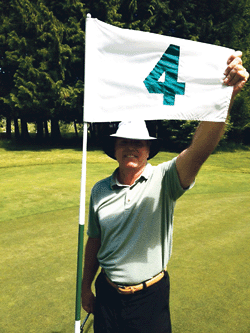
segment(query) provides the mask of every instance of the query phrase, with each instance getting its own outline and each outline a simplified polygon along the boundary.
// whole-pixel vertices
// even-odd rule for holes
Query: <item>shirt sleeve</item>
[[[176,156],[175,158],[168,162],[162,164],[163,169],[165,174],[164,178],[165,184],[168,188],[169,189],[170,197],[175,201],[187,191],[193,187],[194,183],[189,186],[189,187],[185,189],[181,186],[176,166],[176,162],[177,158]]]
[[[90,199],[89,209],[88,228],[87,235],[92,238],[100,238],[101,236],[101,232],[99,223],[97,215],[94,208],[93,195],[93,191],[92,191]]]

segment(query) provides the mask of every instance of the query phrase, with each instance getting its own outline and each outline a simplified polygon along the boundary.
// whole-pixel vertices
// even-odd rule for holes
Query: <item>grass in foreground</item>
[[[69,333],[74,331],[75,292],[77,241],[81,167],[81,151],[70,149],[60,149],[33,151],[8,151],[0,148],[0,181],[2,188],[0,197],[1,243],[1,270],[2,282],[0,331],[4,333],[14,332]],[[234,153],[219,153],[211,156],[198,176],[195,187],[180,199],[176,208],[174,232],[173,254],[168,267],[171,279],[171,309],[173,325],[173,333],[193,333],[230,332],[245,333],[250,331],[249,303],[249,231],[250,209],[249,205],[250,151],[239,151]],[[98,180],[109,175],[117,164],[100,152],[88,152],[87,177],[87,206],[91,187]],[[153,165],[172,158],[175,154],[161,153],[152,160]],[[86,324],[85,332],[92,332],[92,316]]]

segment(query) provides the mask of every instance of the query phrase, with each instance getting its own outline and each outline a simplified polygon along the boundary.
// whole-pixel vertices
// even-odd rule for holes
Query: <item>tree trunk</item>
[[[11,119],[12,118],[8,117],[6,119],[6,135],[7,139],[11,139]]]
[[[37,120],[36,123],[37,131],[36,135],[36,139],[39,141],[42,141],[43,137],[43,121],[41,120]]]
[[[56,142],[60,141],[61,137],[60,129],[58,120],[56,119],[51,119],[51,135],[52,141]]]
[[[15,132],[15,138],[18,139],[19,139],[20,135],[19,127],[18,120],[17,118],[14,118],[14,122]]]
[[[78,132],[77,128],[76,121],[74,121],[74,128],[77,139],[78,137]]]
[[[22,119],[21,120],[21,138],[26,141],[27,140],[29,140],[30,136],[29,137],[28,126],[26,120]]]
[[[43,126],[44,124],[45,136],[47,139],[49,136],[48,125],[47,121],[48,120],[44,121]]]

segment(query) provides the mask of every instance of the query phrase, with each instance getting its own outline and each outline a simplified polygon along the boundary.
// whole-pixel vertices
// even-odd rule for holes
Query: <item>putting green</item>
[[[75,294],[79,205],[81,170],[81,152],[73,149],[62,149],[34,151],[8,151],[1,148],[0,175],[1,192],[0,196],[1,244],[1,318],[0,331],[4,333],[14,332],[67,333],[74,331]],[[173,253],[168,267],[171,279],[171,306],[173,333],[193,333],[230,332],[245,333],[250,331],[249,302],[249,265],[250,177],[250,151],[238,151],[233,153],[219,153],[211,156],[199,174],[194,188],[181,198],[177,204],[175,215]],[[91,188],[96,181],[110,174],[116,166],[115,162],[105,156],[101,151],[88,152],[86,192],[87,196],[86,208]],[[151,161],[155,165],[176,155],[161,152]],[[91,316],[86,325],[86,332],[93,332]],[[86,314],[82,312],[83,319]]]

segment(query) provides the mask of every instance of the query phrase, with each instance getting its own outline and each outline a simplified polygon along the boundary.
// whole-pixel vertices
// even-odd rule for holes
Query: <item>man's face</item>
[[[147,159],[149,155],[150,150],[148,141],[144,140],[136,140],[117,138],[115,144],[115,156],[118,162],[120,167],[130,169],[140,170],[140,169],[144,168],[147,163]]]

